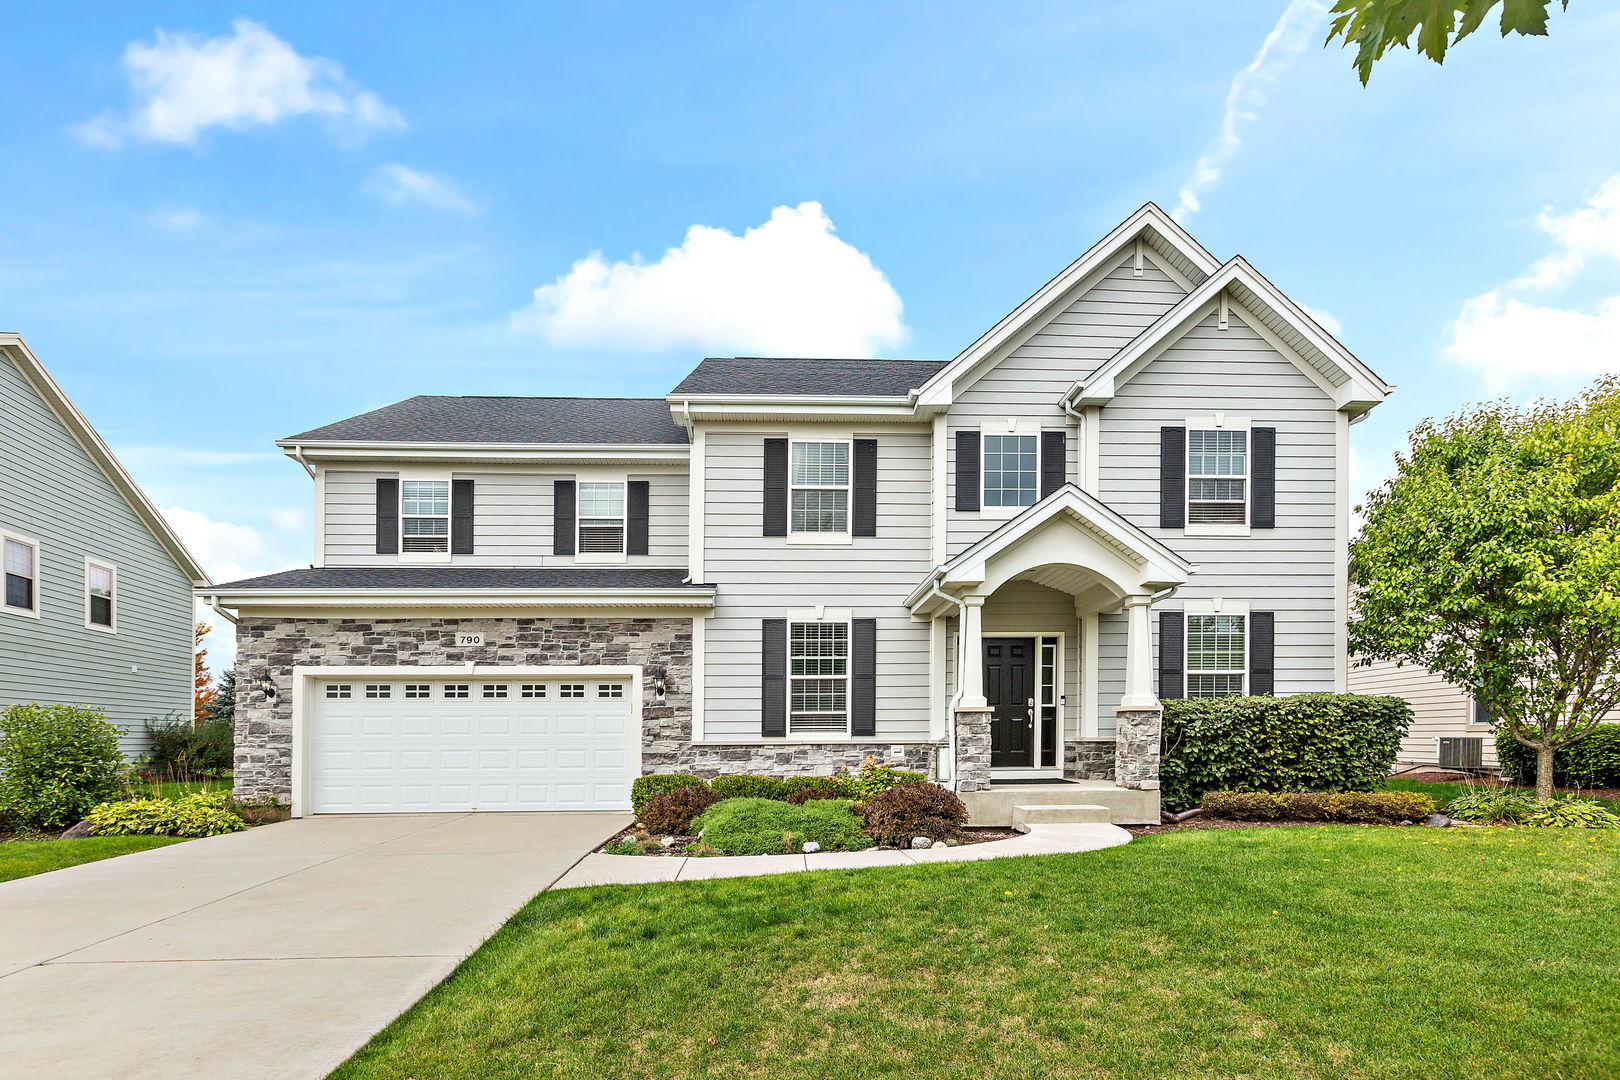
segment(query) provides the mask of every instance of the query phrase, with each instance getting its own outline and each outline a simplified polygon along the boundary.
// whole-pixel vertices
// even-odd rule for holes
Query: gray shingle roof
[[[439,396],[422,395],[289,437],[293,440],[374,441],[389,442],[617,444],[686,444],[687,432],[673,421],[667,402],[657,398],[610,398]]]
[[[676,395],[767,395],[904,396],[946,365],[946,361],[866,359],[825,359],[803,358],[719,357],[705,359],[671,392]]]
[[[377,567],[305,567],[213,586],[205,591],[227,591],[245,589],[394,589],[417,588],[471,589],[531,589],[704,588],[708,586],[685,583],[685,569],[641,568],[496,568],[385,566]]]

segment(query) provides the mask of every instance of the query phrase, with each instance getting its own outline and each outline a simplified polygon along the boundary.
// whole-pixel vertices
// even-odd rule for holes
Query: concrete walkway
[[[396,815],[307,818],[0,883],[0,1074],[40,1080],[297,1080],[323,1076],[437,983],[520,907],[631,820],[630,814]]]
[[[628,856],[591,853],[551,887],[561,889],[610,884],[631,884],[750,876],[822,869],[838,869],[969,861],[1007,857],[1092,851],[1128,843],[1132,836],[1125,830],[1111,824],[1034,824],[1021,836],[985,843],[933,849],[844,852],[821,852],[805,855],[776,855],[729,857]]]

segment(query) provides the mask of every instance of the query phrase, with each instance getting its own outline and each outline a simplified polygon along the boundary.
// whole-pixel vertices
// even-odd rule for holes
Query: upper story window
[[[1186,620],[1186,693],[1189,698],[1205,698],[1243,695],[1246,690],[1247,663],[1246,616],[1234,614],[1216,615],[1187,615]]]
[[[402,551],[422,553],[430,552],[447,553],[449,548],[450,482],[446,480],[403,480],[400,485],[401,511]]]
[[[790,453],[790,533],[833,534],[849,534],[850,464],[851,443],[845,441],[793,441]]]
[[[1240,430],[1195,430],[1187,431],[1188,462],[1187,473],[1187,525],[1246,525],[1248,521],[1249,467],[1248,432]]]
[[[849,725],[849,681],[850,625],[843,622],[794,622],[789,625],[789,732],[847,733]]]
[[[110,565],[87,560],[86,565],[86,623],[89,627],[111,631],[115,629],[115,592],[116,570]]]
[[[39,612],[38,567],[38,544],[22,537],[8,536],[3,538],[3,558],[4,580],[3,608],[13,613],[37,616]]]
[[[983,507],[1024,507],[1034,505],[1038,500],[1038,436],[1031,434],[985,435],[983,441]]]
[[[625,552],[626,524],[625,512],[626,500],[626,484],[622,482],[581,482],[578,486],[578,553],[582,555],[597,554],[621,554]]]

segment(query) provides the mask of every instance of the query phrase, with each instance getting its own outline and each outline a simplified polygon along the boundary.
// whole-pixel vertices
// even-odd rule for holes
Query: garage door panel
[[[415,812],[469,810],[626,809],[638,761],[639,728],[626,697],[601,697],[594,682],[580,688],[577,677],[563,697],[565,679],[540,683],[509,684],[509,696],[481,697],[482,684],[474,684],[470,696],[461,698],[458,684],[412,682],[409,698],[403,683],[354,682],[351,696],[315,694],[307,755],[311,809],[316,813]]]

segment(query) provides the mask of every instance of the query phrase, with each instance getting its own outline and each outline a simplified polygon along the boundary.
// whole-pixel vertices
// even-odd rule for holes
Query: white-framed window
[[[585,697],[585,684],[562,683],[559,688],[559,698],[580,699]]]
[[[1189,429],[1187,433],[1187,497],[1186,520],[1188,525],[1244,526],[1248,525],[1249,469],[1248,432],[1243,429]]]
[[[407,699],[427,699],[431,697],[430,684],[408,684],[404,684],[404,697]]]
[[[447,699],[460,699],[469,698],[470,694],[470,684],[458,684],[448,683],[444,685],[443,693],[443,697]]]
[[[790,622],[788,638],[788,685],[789,733],[847,733],[849,726],[850,625],[845,621]]]
[[[327,684],[325,687],[325,697],[328,699],[348,699],[352,697],[352,684]]]
[[[482,697],[486,699],[504,699],[508,697],[508,684],[482,684]]]
[[[605,683],[597,685],[597,697],[603,699],[622,699],[625,695],[624,683]]]
[[[582,481],[577,486],[577,552],[581,555],[623,554],[626,550],[626,483],[622,481]]]
[[[116,587],[117,569],[111,564],[87,558],[85,564],[85,623],[87,627],[108,632],[116,632]]]
[[[0,564],[3,568],[4,582],[3,592],[0,596],[0,610],[37,618],[40,612],[40,550],[37,540],[10,533],[0,535]]]
[[[1245,695],[1247,679],[1247,657],[1246,614],[1188,614],[1185,621],[1186,649],[1186,693],[1189,698],[1206,698]]]
[[[365,698],[370,699],[392,699],[392,689],[390,684],[365,684],[364,691]]]
[[[982,438],[981,480],[982,484],[982,507],[991,509],[1033,506],[1039,500],[1039,469],[1038,434],[985,434]]]
[[[450,482],[446,480],[401,480],[400,488],[401,551],[405,553],[447,553],[449,549]]]
[[[520,692],[522,698],[529,699],[542,699],[547,697],[546,684],[521,684]]]
[[[789,535],[845,536],[850,532],[849,517],[852,443],[848,441],[790,441],[789,496]]]
[[[1471,724],[1490,727],[1494,722],[1487,704],[1482,700],[1476,697],[1470,700],[1469,720]]]

